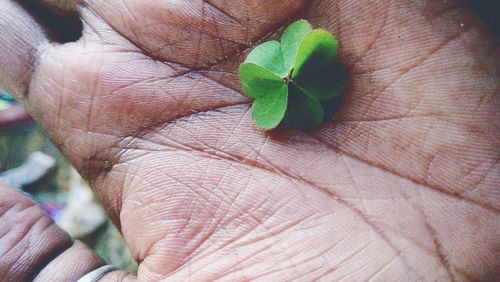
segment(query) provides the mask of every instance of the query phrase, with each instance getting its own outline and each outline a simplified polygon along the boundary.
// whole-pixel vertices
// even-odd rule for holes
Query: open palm
[[[0,26],[9,24],[9,35],[0,39],[1,61],[3,84],[18,96],[56,144],[89,181],[120,230],[139,264],[137,279],[144,281],[170,279],[174,281],[197,280],[356,280],[472,280],[493,279],[499,272],[500,204],[500,112],[499,85],[500,48],[469,12],[453,1],[259,1],[192,0],[186,1],[121,0],[87,1],[79,10],[84,23],[83,37],[75,43],[48,44],[41,30],[17,4],[4,0],[0,6]],[[315,131],[305,132],[290,129],[267,133],[257,129],[252,122],[249,99],[242,95],[236,70],[251,47],[268,38],[278,37],[283,28],[298,18],[306,18],[314,25],[335,33],[341,44],[340,58],[349,67],[350,83],[335,118]]]

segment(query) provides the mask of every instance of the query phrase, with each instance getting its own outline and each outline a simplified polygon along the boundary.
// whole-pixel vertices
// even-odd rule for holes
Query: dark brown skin
[[[18,97],[76,167],[87,178],[122,233],[139,264],[137,276],[117,272],[107,275],[103,280],[137,279],[142,281],[270,280],[361,280],[456,281],[493,280],[500,275],[500,140],[500,49],[498,43],[469,11],[454,1],[266,1],[210,0],[202,1],[161,1],[129,0],[85,1],[79,9],[84,25],[83,37],[75,43],[55,44],[46,40],[42,28],[12,1],[0,0],[0,83]],[[268,133],[256,129],[250,116],[250,102],[239,89],[237,69],[249,47],[269,37],[278,36],[283,27],[298,18],[307,18],[314,26],[330,30],[341,42],[341,61],[349,67],[350,83],[335,120],[310,133],[290,130]],[[16,271],[1,271],[0,277],[15,277]]]

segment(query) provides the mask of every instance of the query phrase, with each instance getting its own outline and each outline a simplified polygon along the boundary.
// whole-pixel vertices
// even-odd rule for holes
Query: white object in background
[[[82,238],[92,233],[99,227],[106,222],[106,215],[102,208],[95,200],[93,192],[88,185],[73,168],[70,175],[70,189],[68,193],[66,205],[62,212],[57,224],[73,238]]]
[[[24,186],[32,184],[39,180],[43,177],[50,172],[50,170],[56,165],[56,160],[52,157],[47,155],[40,152],[31,153],[25,163],[18,167],[4,172],[0,173],[0,182],[1,182],[13,188],[20,189]]]

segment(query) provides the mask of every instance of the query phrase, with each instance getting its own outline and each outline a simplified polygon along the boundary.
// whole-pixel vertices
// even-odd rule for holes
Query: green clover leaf
[[[338,50],[338,43],[334,36],[325,30],[319,29],[313,30],[310,24],[304,20],[300,20],[289,26],[282,35],[281,42],[275,41],[268,41],[254,48],[240,67],[239,73],[243,89],[247,95],[255,100],[251,110],[256,125],[263,129],[273,129],[281,124],[285,124],[306,130],[315,128],[322,123],[327,115],[325,105],[328,105],[341,94],[347,83],[348,74],[346,68],[335,62]]]

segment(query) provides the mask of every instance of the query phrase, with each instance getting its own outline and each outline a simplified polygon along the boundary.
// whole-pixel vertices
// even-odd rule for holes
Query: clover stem
[[[286,83],[286,84],[293,83],[295,82],[292,80],[291,74],[287,76],[288,77],[283,78]]]
[[[292,69],[287,77],[284,78],[284,79],[287,84],[292,82],[293,83],[292,77],[294,69]]]

